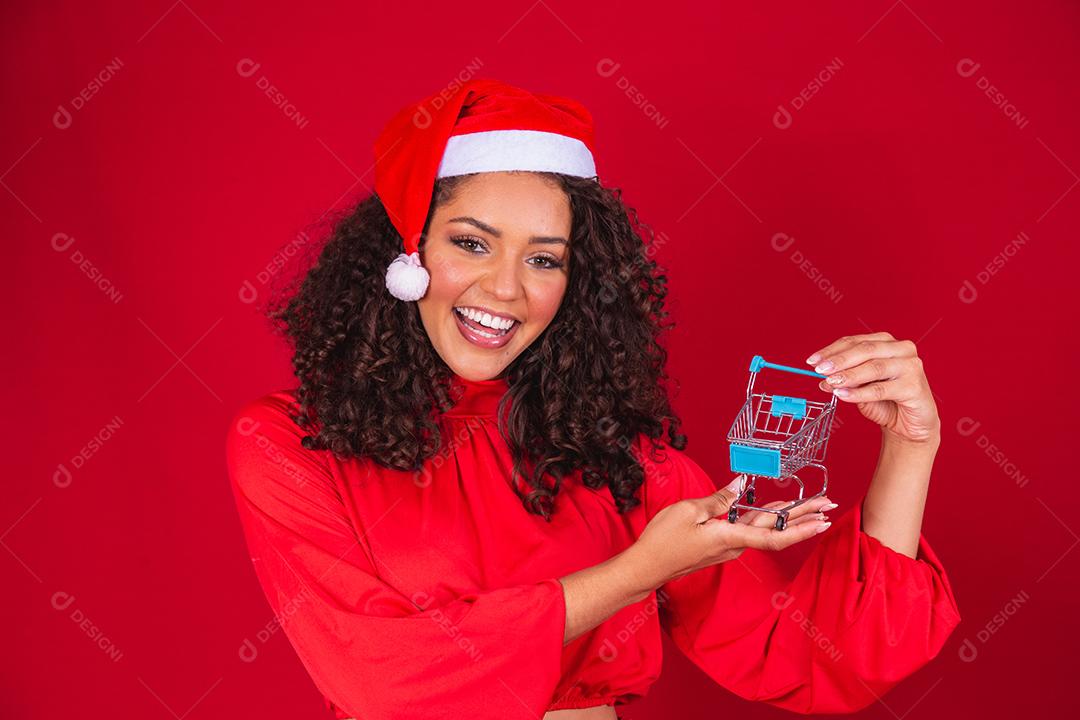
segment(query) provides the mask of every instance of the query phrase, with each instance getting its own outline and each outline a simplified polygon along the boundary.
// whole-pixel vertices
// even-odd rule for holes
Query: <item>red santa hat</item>
[[[418,300],[425,294],[430,278],[421,264],[418,249],[436,178],[482,172],[515,171],[551,172],[587,178],[597,176],[593,154],[594,136],[592,116],[582,104],[564,97],[532,93],[490,78],[473,78],[449,94],[443,91],[399,110],[375,141],[375,191],[403,239],[404,251],[390,263],[386,273],[386,286],[392,295],[404,301]]]

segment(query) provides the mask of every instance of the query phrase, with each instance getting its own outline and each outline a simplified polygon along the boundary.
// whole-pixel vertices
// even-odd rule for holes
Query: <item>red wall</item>
[[[1063,308],[1076,305],[1079,143],[1076,131],[1079,9],[1071,2],[983,3],[746,3],[720,9],[677,2],[607,10],[582,2],[452,4],[424,12],[407,3],[277,4],[166,2],[125,4],[29,3],[3,10],[2,216],[6,235],[16,237],[8,316],[17,336],[8,346],[10,470],[0,523],[9,650],[1,665],[3,717],[281,718],[322,717],[319,698],[281,632],[268,639],[255,662],[242,662],[237,650],[271,619],[244,548],[223,467],[225,425],[240,403],[290,382],[288,355],[258,313],[276,258],[298,248],[297,235],[329,210],[359,199],[372,183],[370,143],[392,112],[479,66],[478,73],[584,101],[597,118],[600,171],[662,236],[678,326],[669,343],[693,457],[720,479],[726,472],[722,436],[739,404],[752,354],[793,364],[840,335],[881,330],[917,341],[945,426],[923,529],[949,571],[965,621],[937,659],[864,713],[868,718],[951,713],[983,718],[1060,709],[1077,627],[1078,534],[1066,457],[1075,425],[1077,335]],[[780,711],[743,702],[710,682],[669,645],[666,672],[647,699],[624,710],[629,718],[780,716]],[[864,491],[877,457],[877,431],[850,406],[840,407],[845,424],[830,447],[832,496],[845,508]],[[271,83],[290,106],[283,108],[259,86]]]

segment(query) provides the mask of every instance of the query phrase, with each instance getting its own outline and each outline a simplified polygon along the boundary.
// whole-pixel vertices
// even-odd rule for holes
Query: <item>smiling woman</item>
[[[418,246],[431,280],[417,303],[399,302],[384,290],[382,268],[401,241],[379,196],[371,196],[340,221],[296,294],[279,298],[272,315],[294,341],[299,426],[313,430],[303,441],[306,448],[372,458],[386,467],[418,473],[442,445],[438,415],[461,401],[462,381],[501,380],[517,408],[508,441],[514,460],[514,475],[507,480],[529,511],[550,519],[557,488],[550,479],[584,469],[592,487],[610,486],[615,503],[625,510],[638,503],[639,465],[619,444],[639,431],[658,438],[667,422],[672,446],[682,447],[683,440],[663,386],[665,353],[657,339],[664,328],[666,280],[645,249],[649,228],[631,225],[632,211],[621,202],[620,193],[593,180],[559,173],[504,171],[451,176],[434,181],[429,212]],[[614,435],[605,418],[618,418],[620,434]],[[542,434],[534,431],[549,422],[557,423]],[[596,292],[597,287],[611,288],[616,294]]]
[[[457,375],[475,380],[498,377],[550,324],[559,309],[568,284],[572,217],[568,196],[557,179],[536,173],[495,172],[464,176],[438,200],[421,252],[425,266],[437,266],[426,295],[418,303],[421,319],[434,348]]]
[[[864,534],[857,505],[841,518],[791,580],[766,556],[829,529],[827,496],[799,506],[781,533],[768,513],[747,512],[734,524],[724,518],[736,494],[721,489],[682,451],[687,444],[665,389],[666,279],[653,259],[652,233],[594,171],[591,115],[578,103],[479,78],[465,84],[451,102],[438,96],[404,108],[376,141],[376,192],[340,218],[301,285],[271,312],[293,342],[297,387],[253,399],[236,413],[226,441],[229,475],[256,572],[274,613],[309,674],[338,718],[542,718],[549,720],[613,720],[617,706],[643,696],[661,672],[661,628],[708,675],[738,695],[800,712],[846,712],[864,707],[936,653],[959,619],[948,583],[931,547],[906,524],[881,534],[917,543],[909,558]],[[891,485],[909,487],[913,478],[890,471]]]

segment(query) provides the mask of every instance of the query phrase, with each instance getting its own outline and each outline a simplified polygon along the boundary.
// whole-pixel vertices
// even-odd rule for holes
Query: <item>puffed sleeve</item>
[[[558,682],[565,627],[565,599],[560,581],[554,577],[537,583],[469,593],[439,605],[425,593],[393,587],[381,578],[379,568],[392,583],[393,570],[379,562],[348,516],[323,453],[302,448],[299,441],[305,433],[287,415],[288,402],[278,392],[247,404],[232,420],[226,443],[227,469],[246,541],[261,585],[278,621],[313,681],[328,702],[346,714],[365,720],[406,717],[429,718],[476,718],[541,717],[548,708]]]
[[[892,687],[936,656],[961,617],[943,566],[922,534],[915,560],[893,550],[861,530],[861,498],[823,534],[793,579],[785,575],[770,552],[748,549],[736,560],[712,566],[669,582],[658,591],[661,623],[680,650],[719,684],[745,699],[761,701],[799,713],[840,713],[857,711],[871,704]],[[661,462],[646,462],[646,517],[669,504],[685,497],[701,497],[716,491],[716,485],[690,457],[665,445]]]

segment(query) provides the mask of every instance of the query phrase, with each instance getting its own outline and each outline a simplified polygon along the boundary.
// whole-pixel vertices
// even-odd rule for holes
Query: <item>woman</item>
[[[829,378],[821,383],[882,427],[882,454],[868,494],[825,533],[793,580],[783,577],[769,554],[827,531],[831,500],[822,496],[795,509],[785,531],[774,529],[771,514],[751,511],[732,524],[725,518],[736,484],[720,490],[683,451],[687,443],[664,392],[665,284],[631,211],[595,175],[591,116],[574,100],[530,93],[484,78],[402,109],[376,141],[376,191],[339,223],[295,295],[277,313],[294,343],[298,388],[254,399],[235,415],[228,437],[228,467],[246,537],[263,588],[287,636],[336,717],[612,719],[617,705],[643,695],[660,673],[661,628],[705,673],[736,694],[799,712],[845,712],[862,708],[937,654],[960,617],[944,570],[919,530],[940,424],[914,345],[882,333],[841,338],[807,359]]]

